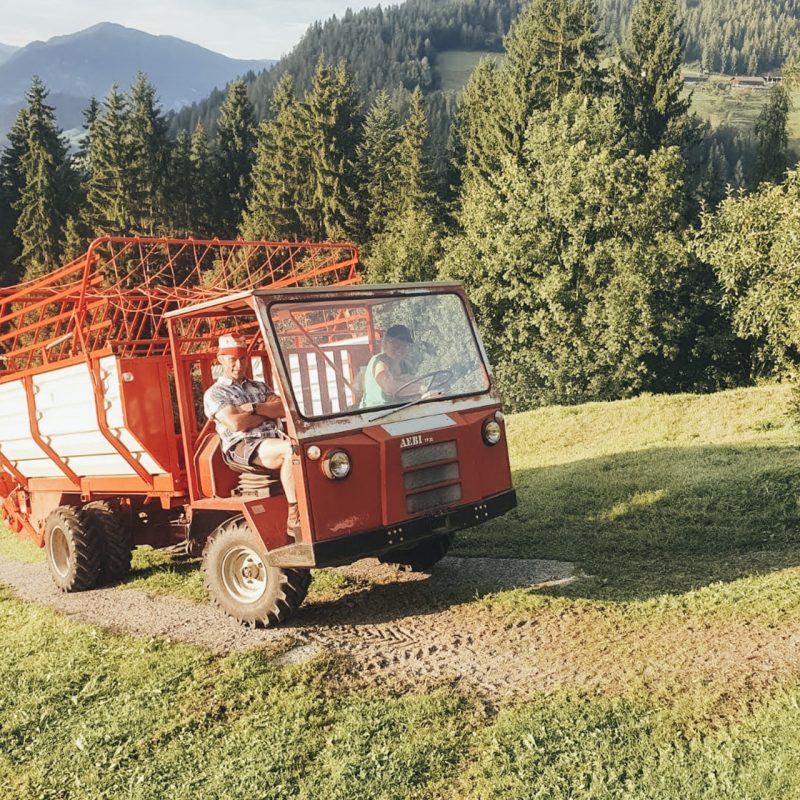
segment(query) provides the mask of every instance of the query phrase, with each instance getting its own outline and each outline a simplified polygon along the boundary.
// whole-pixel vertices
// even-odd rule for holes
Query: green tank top
[[[361,403],[361,407],[381,406],[395,401],[395,397],[384,392],[375,377],[375,369],[379,363],[383,363],[387,364],[386,368],[389,369],[388,363],[389,359],[385,354],[381,353],[372,357],[368,363],[365,374],[364,383],[364,393]],[[401,373],[410,373],[410,368],[405,362],[400,362]]]

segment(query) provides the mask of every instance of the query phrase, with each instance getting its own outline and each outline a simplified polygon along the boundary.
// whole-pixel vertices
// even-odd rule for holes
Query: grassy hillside
[[[329,655],[304,666],[278,667],[264,651],[222,658],[185,646],[110,635],[0,594],[0,634],[6,646],[0,674],[0,787],[15,800],[47,798],[220,798],[244,794],[258,798],[546,798],[750,798],[761,800],[793,796],[800,781],[800,739],[796,736],[800,681],[796,649],[800,640],[800,435],[789,417],[790,389],[772,386],[704,396],[643,397],[623,402],[544,409],[508,418],[518,509],[506,518],[458,536],[456,554],[548,558],[572,561],[585,576],[570,586],[510,590],[476,598],[454,609],[468,619],[494,619],[499,626],[533,625],[553,659],[553,682],[531,702],[486,703],[449,684],[404,695],[381,689],[366,690],[349,674],[346,661]],[[140,551],[135,582],[142,588],[195,594],[188,573]],[[20,558],[33,552],[4,534],[0,551]],[[752,637],[770,644],[769,657],[747,650]],[[323,571],[316,591],[329,591],[334,584]],[[624,680],[604,680],[601,671],[619,670]],[[718,676],[715,670],[727,647],[732,654]],[[572,680],[558,678],[568,661]]]
[[[730,75],[712,74],[707,82],[687,87],[687,92],[692,92],[692,110],[715,127],[728,126],[743,131],[752,131],[756,119],[767,100],[767,92],[729,91]],[[436,72],[438,84],[442,90],[460,91],[466,84],[472,71],[482,57],[488,55],[502,59],[502,54],[481,51],[452,50],[437,54]],[[792,92],[792,106],[789,119],[789,130],[790,146],[800,151],[800,89]],[[690,72],[700,72],[697,64],[686,66]]]

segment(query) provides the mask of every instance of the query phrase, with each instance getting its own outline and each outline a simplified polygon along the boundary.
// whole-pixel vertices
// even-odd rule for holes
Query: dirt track
[[[514,621],[499,619],[496,612],[482,606],[464,605],[479,595],[516,587],[543,588],[576,580],[574,565],[560,562],[446,558],[431,577],[404,573],[369,560],[342,569],[350,576],[370,579],[375,585],[334,601],[305,604],[289,624],[266,631],[240,628],[209,605],[197,605],[171,598],[152,598],[139,591],[110,588],[63,596],[52,584],[44,564],[28,565],[0,557],[0,582],[11,585],[21,599],[47,604],[65,615],[118,631],[193,643],[221,653],[257,647],[277,647],[280,662],[304,661],[325,650],[345,656],[355,680],[400,691],[419,687],[421,682],[447,680],[491,699],[522,698],[561,687],[622,692],[639,687],[658,693],[659,686],[704,686],[731,697],[741,688],[766,685],[789,675],[800,675],[800,622],[790,621],[781,626],[761,626],[739,621],[702,625],[672,620],[670,624],[637,628],[625,625],[615,630],[604,623],[602,609],[561,608]]]

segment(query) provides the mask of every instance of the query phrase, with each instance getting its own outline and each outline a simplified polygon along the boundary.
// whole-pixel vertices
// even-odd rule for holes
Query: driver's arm
[[[219,409],[214,416],[223,426],[233,432],[240,432],[249,430],[258,426],[264,421],[262,417],[247,410],[248,404],[244,407],[231,405],[225,406]]]
[[[378,363],[375,368],[374,375],[376,381],[385,394],[394,396],[407,397],[412,397],[419,394],[419,387],[414,383],[408,383],[414,379],[414,374],[403,373],[398,378],[394,378],[384,363]],[[402,392],[398,392],[402,387]]]

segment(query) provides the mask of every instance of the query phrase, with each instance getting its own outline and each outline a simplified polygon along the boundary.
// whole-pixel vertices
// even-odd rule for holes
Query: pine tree
[[[594,0],[532,0],[514,24],[505,42],[507,57],[502,69],[503,77],[499,87],[503,97],[500,120],[510,151],[518,155],[529,117],[534,110],[546,109],[572,91],[591,96],[600,93],[603,83],[603,73],[598,62],[603,39],[598,32],[598,16]]]
[[[429,135],[428,124],[423,105],[421,90],[418,85],[411,94],[408,115],[400,130],[400,140],[398,146],[398,183],[401,210],[411,209],[423,211],[428,209],[433,199],[431,188],[432,177],[427,150]]]
[[[19,213],[14,232],[23,247],[17,261],[28,279],[45,273],[59,266],[62,234],[76,182],[67,157],[66,145],[56,124],[54,108],[46,103],[48,92],[39,78],[35,76],[27,93],[26,138],[20,164],[21,173],[24,183],[15,207]]]
[[[131,157],[127,132],[127,123],[129,112],[127,99],[114,84],[109,94],[103,102],[103,107],[90,138],[88,163],[89,175],[86,184],[86,202],[83,209],[83,222],[92,236],[103,235],[129,235],[134,225],[134,217],[131,211]]]
[[[197,237],[206,237],[212,235],[213,171],[213,163],[203,123],[198,122],[191,138],[190,157],[194,190],[193,216],[189,230]]]
[[[311,235],[315,238],[336,240],[347,237],[358,228],[354,205],[355,185],[353,165],[355,161],[361,124],[358,92],[343,62],[332,68],[322,56],[317,65],[311,88],[305,99],[305,127],[311,155],[312,196]]]
[[[787,167],[787,154],[788,136],[787,127],[790,105],[788,92],[782,85],[778,84],[770,90],[767,102],[756,121],[754,130],[757,142],[756,159],[756,184],[765,181],[778,184],[783,180]]]
[[[271,106],[272,118],[262,123],[259,129],[252,178],[252,188],[241,230],[243,237],[250,239],[296,239],[305,238],[303,219],[310,202],[308,151],[304,133],[301,107],[294,94],[293,81],[286,74],[276,87]]]
[[[241,221],[250,191],[251,173],[254,159],[255,133],[254,110],[248,97],[245,81],[237,80],[229,85],[226,98],[220,110],[217,134],[214,150],[214,167],[217,203],[214,213],[216,233],[222,238],[231,238],[235,235]]]
[[[418,86],[411,96],[407,118],[401,127],[397,151],[396,206],[386,221],[385,228],[372,242],[364,258],[370,279],[377,282],[425,281],[434,280],[437,274],[437,265],[442,255],[443,230],[433,217],[432,209],[434,197],[430,189],[431,177],[427,158],[428,126],[422,103],[421,91]]]
[[[165,181],[169,156],[166,120],[157,105],[155,88],[148,82],[145,75],[138,72],[130,96],[130,110],[127,119],[128,151],[130,155],[130,201],[131,233],[153,236],[164,226],[166,213],[166,188]]]
[[[690,100],[684,95],[681,74],[683,63],[683,44],[676,0],[639,0],[633,10],[624,47],[620,51],[617,79],[620,111],[624,128],[629,132],[638,151],[646,155],[658,147],[685,143],[688,132],[687,116]]]
[[[384,91],[377,95],[364,121],[362,140],[357,149],[357,170],[360,185],[359,198],[361,209],[360,218],[364,221],[362,240],[367,241],[383,231],[397,207],[398,158],[399,130],[400,123],[388,93]]]
[[[26,147],[27,137],[27,110],[24,106],[18,113],[13,126],[7,136],[9,143],[0,156],[0,285],[8,285],[17,282],[20,273],[16,261],[21,251],[21,245],[14,233],[19,214],[16,207],[24,185],[21,163]]]
[[[169,194],[169,227],[171,235],[182,237],[192,235],[193,226],[196,222],[196,216],[195,201],[197,189],[194,178],[194,173],[192,161],[192,140],[188,132],[182,130],[178,134],[171,149],[168,190]]]

